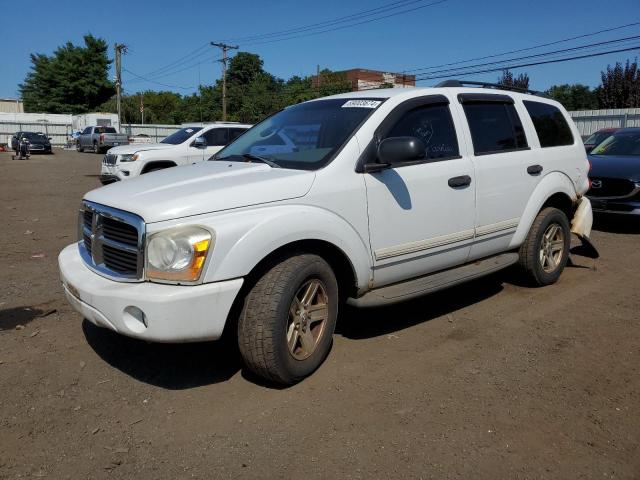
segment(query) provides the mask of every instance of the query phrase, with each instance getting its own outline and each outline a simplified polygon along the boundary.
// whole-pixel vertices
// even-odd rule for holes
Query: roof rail
[[[530,94],[544,97],[548,96],[542,92],[513,86],[509,86],[493,83],[452,79],[443,81],[434,86],[437,88],[446,87],[462,87],[466,85],[477,86],[484,88],[498,89]]]

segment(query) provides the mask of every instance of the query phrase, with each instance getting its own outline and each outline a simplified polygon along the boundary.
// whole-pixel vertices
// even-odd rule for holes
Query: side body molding
[[[555,194],[560,193],[567,195],[573,202],[577,201],[578,197],[573,183],[569,177],[563,173],[555,171],[547,173],[541,180],[529,199],[519,223],[519,225],[510,243],[510,248],[516,248],[520,246],[526,237],[536,216],[548,198]]]

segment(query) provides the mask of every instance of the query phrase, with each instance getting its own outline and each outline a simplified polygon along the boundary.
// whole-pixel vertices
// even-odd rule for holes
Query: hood
[[[97,203],[137,214],[149,223],[214,212],[301,197],[309,191],[315,178],[315,172],[299,170],[272,168],[266,164],[238,162],[207,161],[187,166],[171,168],[147,174],[128,180],[114,183],[87,193],[85,199]]]
[[[171,144],[156,143],[154,144],[131,144],[114,147],[110,148],[108,153],[113,154],[131,154],[148,150],[158,150],[171,148],[176,146]]]
[[[640,156],[617,156],[595,155],[589,155],[588,157],[593,167],[588,175],[593,178],[621,178],[636,181],[640,181]]]

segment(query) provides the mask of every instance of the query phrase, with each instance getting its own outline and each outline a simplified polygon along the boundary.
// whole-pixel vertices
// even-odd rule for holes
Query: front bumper
[[[58,258],[61,279],[66,297],[72,306],[93,324],[110,329],[124,335],[150,341],[174,343],[220,339],[233,303],[243,285],[243,278],[194,286],[163,285],[149,282],[133,283],[111,281],[97,274],[86,267],[80,256],[77,243],[64,248]]]
[[[640,215],[640,201],[633,199],[599,199],[595,197],[590,198],[593,210],[596,213],[608,213],[628,215]]]

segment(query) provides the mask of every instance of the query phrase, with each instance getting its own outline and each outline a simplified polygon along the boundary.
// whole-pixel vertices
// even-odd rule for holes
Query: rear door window
[[[490,102],[480,102],[463,103],[463,106],[471,133],[475,155],[481,155],[505,152],[529,148],[521,121],[512,103]]]
[[[575,142],[570,128],[560,110],[556,107],[552,105],[544,103],[532,101],[523,101],[524,104],[532,120],[542,148],[571,145]]]

